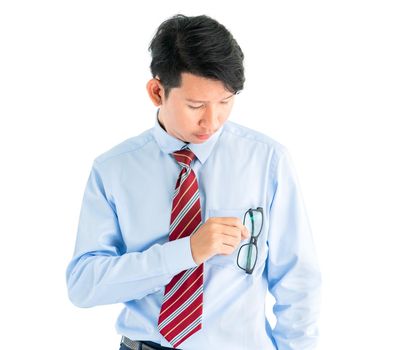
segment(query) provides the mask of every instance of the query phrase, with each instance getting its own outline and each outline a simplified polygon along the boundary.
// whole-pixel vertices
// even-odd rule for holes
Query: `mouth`
[[[195,136],[201,140],[205,140],[209,139],[212,135],[213,134],[196,134]]]

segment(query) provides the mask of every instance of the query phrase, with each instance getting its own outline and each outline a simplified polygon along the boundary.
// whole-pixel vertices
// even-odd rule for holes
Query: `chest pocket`
[[[205,262],[211,265],[219,266],[219,267],[236,269],[242,271],[237,264],[237,258],[239,250],[241,246],[248,243],[250,239],[242,240],[232,254],[228,255],[218,255],[214,256]],[[255,270],[263,270],[268,254],[268,246],[267,241],[268,223],[265,216],[264,221],[262,229],[257,243],[258,247],[258,252],[257,261],[256,265]],[[244,216],[248,208],[241,209],[208,209],[206,212],[206,219],[213,217],[236,217],[240,219],[243,224]]]
[[[206,263],[223,267],[227,268],[235,268],[239,270],[239,268],[237,265],[237,257],[240,246],[248,242],[248,239],[240,242],[240,244],[231,255],[216,255],[206,261]],[[243,224],[244,216],[248,208],[244,208],[242,209],[208,209],[206,213],[206,220],[213,217],[235,217],[240,219]]]

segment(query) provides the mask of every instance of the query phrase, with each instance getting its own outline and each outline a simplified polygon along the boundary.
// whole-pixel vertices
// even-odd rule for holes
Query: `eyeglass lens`
[[[250,211],[245,214],[244,220],[244,224],[248,230],[250,235],[254,237],[256,237],[260,234],[262,222],[262,213],[258,211]]]
[[[239,252],[238,259],[238,264],[240,268],[247,270],[245,271],[250,271],[253,269],[256,262],[257,256],[257,246],[252,243],[248,244],[246,244],[241,247]]]

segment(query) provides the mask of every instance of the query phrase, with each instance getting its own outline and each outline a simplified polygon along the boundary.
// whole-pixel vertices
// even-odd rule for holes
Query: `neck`
[[[167,131],[162,121],[161,120],[160,114],[160,110],[158,110],[157,117],[159,123],[163,130],[164,129],[167,133]]]

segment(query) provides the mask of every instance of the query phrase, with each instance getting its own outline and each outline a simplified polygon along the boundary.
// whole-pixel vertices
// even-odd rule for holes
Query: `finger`
[[[241,231],[242,237],[242,239],[246,239],[250,237],[250,234],[246,226],[243,226],[243,230]]]
[[[232,254],[235,250],[235,248],[231,246],[223,244],[223,246],[222,244],[218,253],[218,254],[223,255],[228,255]]]
[[[235,237],[240,239],[242,234],[242,233],[241,229],[235,227],[223,225],[219,225],[219,232],[224,235],[227,236]]]
[[[232,236],[224,235],[223,234],[221,243],[224,245],[226,245],[232,247],[234,250],[240,242],[240,238],[236,236]]]
[[[241,219],[237,217],[214,217],[212,218],[214,222],[225,225],[235,227],[242,229],[244,227]]]
[[[223,234],[232,236],[236,236],[239,237],[240,240],[246,239],[250,237],[250,234],[246,226],[242,225],[242,228],[238,228],[234,226],[231,226],[223,225]]]

